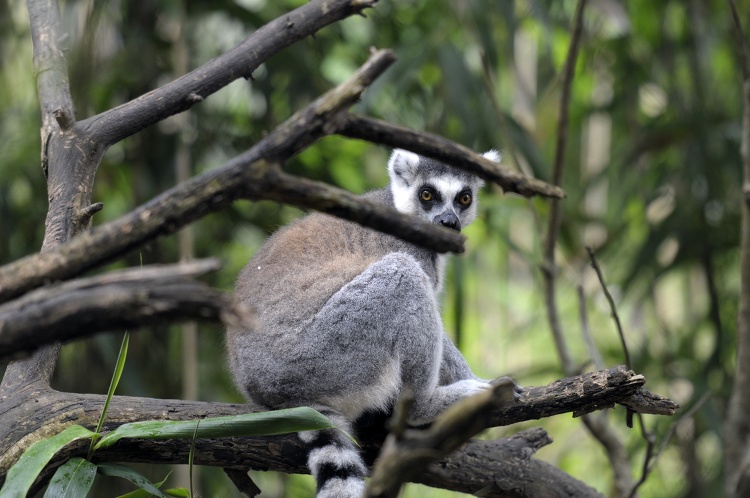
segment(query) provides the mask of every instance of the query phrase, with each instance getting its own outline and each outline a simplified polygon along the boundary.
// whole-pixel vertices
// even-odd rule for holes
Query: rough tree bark
[[[254,147],[218,169],[186,181],[116,221],[87,232],[91,218],[103,205],[91,202],[94,177],[102,157],[111,145],[169,116],[188,109],[238,77],[248,77],[268,56],[336,21],[374,5],[376,0],[314,0],[257,30],[237,47],[173,82],[114,109],[76,122],[68,84],[66,61],[59,47],[59,8],[56,0],[28,0],[42,120],[42,166],[48,181],[49,208],[41,252],[0,268],[0,337],[6,355],[30,350],[34,345],[17,339],[21,333],[33,335],[37,346],[50,342],[9,366],[0,386],[0,482],[9,468],[32,442],[56,433],[72,422],[94,428],[104,396],[56,392],[48,384],[56,362],[60,341],[105,329],[187,317],[183,306],[201,304],[197,314],[210,319],[252,320],[247,311],[233,308],[227,298],[183,279],[200,272],[187,266],[166,270],[143,269],[31,291],[50,281],[71,279],[240,198],[276,200],[325,211],[442,251],[461,251],[463,239],[451,231],[428,225],[326,185],[290,176],[280,169],[284,161],[324,135],[335,133],[405,148],[458,165],[502,186],[507,192],[563,198],[561,189],[507,170],[448,140],[347,113],[365,89],[394,59],[388,51],[377,51],[350,79],[290,118]],[[594,496],[593,490],[550,466],[530,459],[535,450],[550,440],[538,429],[504,441],[469,443],[412,479],[435,486],[492,496]],[[495,408],[485,425],[499,425],[567,412],[584,413],[622,403],[637,411],[671,414],[675,405],[640,390],[645,379],[622,368],[562,380],[544,388],[528,389],[518,401]],[[195,463],[225,467],[234,481],[252,493],[254,488],[242,475],[247,468],[304,472],[305,450],[297,437],[240,438],[199,441]],[[254,406],[116,397],[111,405],[106,429],[143,419],[191,419],[256,411]],[[95,454],[101,460],[185,463],[190,441],[132,441]],[[47,322],[32,320],[34,312],[62,302],[72,310],[86,310],[88,331],[63,310]],[[161,272],[164,278],[155,293],[143,295],[142,279]],[[84,448],[72,444],[56,457],[46,475],[67,456],[86,453]],[[366,446],[376,451],[383,436],[374,431]],[[206,296],[188,298],[180,288],[183,284]],[[91,288],[102,290],[100,302],[91,302]],[[109,322],[101,316],[102,306],[112,310]],[[456,409],[468,420],[477,412]],[[105,298],[117,292],[116,305]]]

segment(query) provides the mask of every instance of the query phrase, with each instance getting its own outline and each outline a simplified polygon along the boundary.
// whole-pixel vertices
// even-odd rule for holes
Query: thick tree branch
[[[88,225],[88,218],[79,214],[89,207],[94,167],[90,170],[84,157],[89,157],[98,165],[97,151],[88,156],[88,148],[66,149],[60,145],[75,121],[74,108],[69,88],[67,63],[61,44],[63,34],[60,29],[60,12],[57,0],[27,0],[32,38],[34,65],[41,111],[41,166],[47,181],[49,207],[45,222],[45,233],[41,251],[46,251],[60,244]],[[31,358],[9,364],[0,386],[0,390],[8,388],[10,382],[39,379],[49,382],[59,353],[59,345],[53,344],[37,350]]]
[[[192,320],[223,321],[227,323],[252,322],[253,314],[238,305],[234,305],[229,294],[213,289],[204,283],[195,281],[191,278],[220,268],[219,260],[203,260],[178,265],[158,266],[124,270],[38,289],[14,301],[0,306],[0,359],[37,349],[44,344],[56,341],[62,342],[92,335],[98,332],[122,330],[156,324]]]
[[[34,441],[58,432],[73,422],[94,428],[104,400],[103,395],[64,393],[54,391],[42,383],[24,385],[0,405],[0,473],[2,477],[25,449]],[[529,462],[530,452],[522,464],[504,461],[499,455],[512,454],[513,450],[504,442],[470,442],[452,455],[438,461],[431,471],[414,478],[418,482],[447,489],[472,493],[483,488],[489,490],[486,496],[523,497],[531,496],[527,484],[537,480],[544,489],[551,489],[563,473],[544,464]],[[507,424],[565,412],[595,409],[589,398],[597,399],[604,405],[628,398],[635,388],[643,382],[643,377],[619,368],[561,380],[544,387],[527,389],[519,401],[503,413],[489,416],[489,424]],[[274,470],[290,473],[306,473],[306,451],[299,437],[288,436],[202,440],[196,444],[196,463],[240,470]],[[107,430],[128,422],[151,419],[185,420],[258,411],[258,406],[140,398],[114,396],[105,425]],[[122,441],[112,448],[97,453],[95,458],[104,461],[135,461],[159,463],[186,463],[191,441],[187,439],[171,441]],[[369,431],[358,434],[358,439],[367,454],[372,455],[382,441],[382,433]],[[86,445],[70,448],[54,460],[58,463],[71,454],[86,454]],[[519,446],[528,448],[536,447],[526,435],[527,441]],[[569,480],[584,489],[588,488],[567,476]],[[506,443],[517,447],[519,442]]]
[[[46,175],[47,167],[46,146],[49,136],[59,129],[65,130],[71,126],[75,119],[73,103],[69,88],[67,64],[60,42],[62,35],[60,31],[60,13],[59,6],[56,0],[28,0],[27,5],[30,21],[31,34],[33,47],[33,61],[39,99],[42,110],[42,165]]]
[[[80,122],[80,128],[94,140],[110,146],[159,121],[188,109],[238,78],[250,78],[252,74],[264,61],[285,48],[335,22],[374,6],[378,0],[313,0],[290,12],[281,16],[258,29],[237,46],[185,75],[161,87],[122,105]]]
[[[369,117],[350,114],[346,118],[342,128],[339,133],[345,136],[405,149],[454,165],[499,185],[506,192],[512,192],[528,197],[537,195],[557,199],[565,198],[565,192],[559,187],[524,175],[484,158],[468,148],[437,135],[418,131]]]

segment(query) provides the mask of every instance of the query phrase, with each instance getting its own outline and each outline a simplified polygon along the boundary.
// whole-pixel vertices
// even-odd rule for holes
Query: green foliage
[[[0,491],[0,498],[21,498],[25,496],[39,474],[56,453],[67,444],[82,439],[90,438],[95,434],[82,426],[72,425],[61,432],[48,438],[33,443],[9,470],[4,484]]]
[[[112,477],[119,477],[128,480],[143,490],[151,494],[160,498],[169,498],[165,493],[161,491],[152,483],[146,478],[138,472],[131,468],[123,465],[112,463],[103,463],[97,465],[97,472],[105,476]]]
[[[97,469],[96,465],[85,459],[78,457],[74,457],[69,460],[59,467],[53,476],[43,498],[70,498],[85,497],[93,484]]]

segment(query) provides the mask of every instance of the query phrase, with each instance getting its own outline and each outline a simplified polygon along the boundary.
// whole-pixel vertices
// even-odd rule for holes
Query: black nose
[[[444,212],[436,217],[433,222],[437,223],[441,224],[441,225],[460,232],[461,228],[461,224],[459,219],[454,213],[450,212]]]

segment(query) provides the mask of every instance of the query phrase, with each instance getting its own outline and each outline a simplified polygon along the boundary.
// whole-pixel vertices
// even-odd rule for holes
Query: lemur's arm
[[[478,378],[472,372],[461,353],[446,334],[443,334],[443,356],[440,371],[440,385],[445,385],[466,379],[474,379]]]

